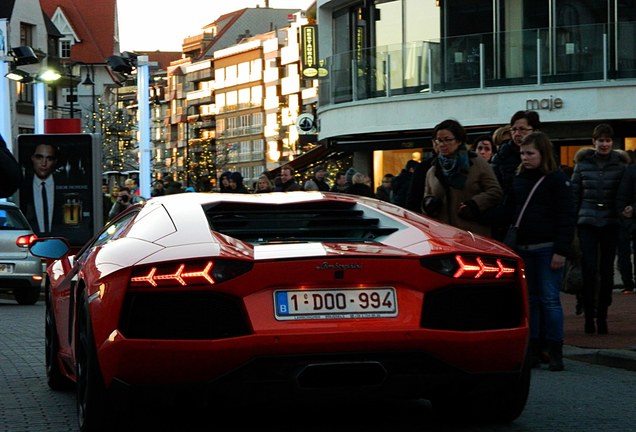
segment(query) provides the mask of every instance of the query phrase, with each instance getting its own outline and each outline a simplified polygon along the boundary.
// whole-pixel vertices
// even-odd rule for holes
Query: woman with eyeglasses
[[[502,190],[489,163],[474,152],[468,151],[466,143],[466,134],[462,125],[454,119],[447,119],[435,126],[433,133],[437,155],[426,175],[424,198],[422,202],[422,209],[427,215],[450,225],[470,231],[476,234],[489,236],[491,232],[490,226],[480,223],[483,212],[499,204],[502,197]]]

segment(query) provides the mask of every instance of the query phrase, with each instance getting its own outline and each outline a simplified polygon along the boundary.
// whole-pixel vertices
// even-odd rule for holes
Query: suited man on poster
[[[63,217],[61,213],[61,203],[56,202],[56,183],[54,172],[57,167],[59,152],[58,146],[48,143],[42,143],[36,145],[30,158],[32,165],[32,172],[25,176],[25,183],[21,191],[20,201],[22,210],[37,236],[50,236],[54,226],[63,223]]]

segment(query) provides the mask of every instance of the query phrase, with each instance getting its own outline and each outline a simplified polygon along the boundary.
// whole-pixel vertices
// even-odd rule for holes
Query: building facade
[[[561,164],[570,165],[577,148],[590,144],[593,127],[602,121],[614,125],[617,146],[627,150],[636,148],[636,112],[632,101],[636,93],[636,11],[633,2],[618,1],[554,0],[529,1],[451,0],[424,2],[410,0],[374,1],[319,0],[317,4],[320,55],[328,66],[329,76],[320,82],[319,116],[320,122],[319,138],[324,145],[354,152],[354,164],[361,170],[373,173],[376,185],[385,172],[397,172],[414,153],[431,153],[431,129],[443,119],[456,118],[467,128],[469,139],[508,123],[514,111],[530,109],[538,111],[544,128],[555,144]],[[424,29],[438,29],[438,35],[424,35]]]

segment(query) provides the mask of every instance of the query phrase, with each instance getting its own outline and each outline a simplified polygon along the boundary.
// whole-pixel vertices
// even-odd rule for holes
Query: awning
[[[301,174],[308,170],[312,169],[315,165],[324,164],[330,159],[339,159],[349,154],[351,152],[343,152],[338,149],[330,148],[324,145],[319,145],[298,157],[288,162],[284,163],[280,166],[268,172],[270,178],[274,178],[280,174],[280,170],[282,166],[291,166],[296,172]]]

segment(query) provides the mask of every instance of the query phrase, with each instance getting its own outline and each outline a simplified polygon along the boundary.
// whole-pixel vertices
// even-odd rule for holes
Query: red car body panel
[[[86,290],[93,335],[102,375],[107,388],[116,379],[131,385],[172,384],[211,382],[259,358],[334,353],[382,352],[387,353],[420,352],[466,373],[493,373],[519,370],[523,364],[528,338],[527,297],[522,262],[511,250],[496,242],[440,223],[384,202],[346,195],[323,193],[289,193],[248,196],[225,194],[189,194],[151,199],[137,214],[135,209],[117,219],[133,218],[116,237],[103,243],[94,239],[91,246],[72,258],[63,257],[47,268],[59,344],[59,361],[68,378],[76,380],[75,359],[78,292],[81,285]],[[220,202],[275,205],[319,203],[323,201],[353,203],[378,215],[384,224],[396,227],[396,231],[379,241],[319,241],[252,244],[211,229],[203,208]],[[129,338],[119,327],[127,295],[133,293],[177,293],[184,292],[216,292],[239,300],[250,334],[212,340],[184,340]],[[520,297],[518,325],[503,329],[472,331],[425,328],[422,324],[426,295],[447,287],[469,287],[477,283],[489,286],[511,286]],[[274,290],[359,289],[373,287],[395,287],[398,307],[397,317],[365,318],[277,320],[275,316]],[[248,272],[221,283],[163,287],[130,287],[132,269],[140,266],[201,258],[246,261],[253,265]],[[454,279],[422,266],[422,258],[450,255],[480,254],[497,256],[515,263],[514,278],[505,280]]]

